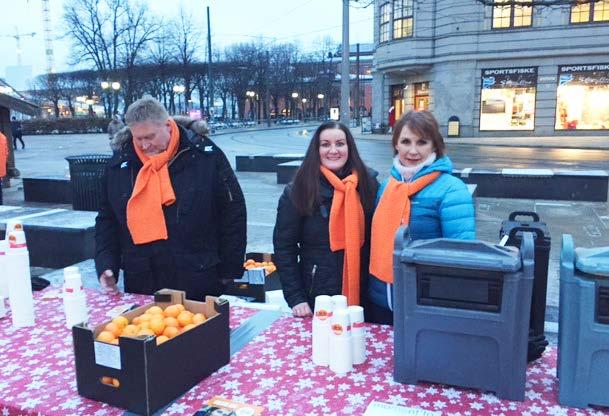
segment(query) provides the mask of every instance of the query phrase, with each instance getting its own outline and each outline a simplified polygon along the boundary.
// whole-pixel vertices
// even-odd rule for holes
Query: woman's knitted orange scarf
[[[330,214],[329,225],[330,247],[332,251],[344,250],[342,289],[342,294],[346,296],[349,305],[359,305],[360,299],[360,251],[364,241],[364,213],[359,194],[357,190],[358,182],[358,176],[355,172],[341,180],[330,170],[321,166],[321,172],[334,188],[334,194]]]
[[[134,244],[143,244],[159,240],[166,240],[168,236],[163,210],[163,206],[168,206],[174,203],[176,199],[170,179],[168,168],[168,163],[176,154],[180,139],[179,129],[173,120],[169,119],[171,131],[168,147],[165,151],[153,156],[148,156],[134,143],[135,152],[143,165],[137,176],[132,194],[127,205],[127,225],[133,240]]]
[[[383,193],[373,216],[371,234],[370,273],[379,279],[387,283],[393,283],[393,254],[395,234],[400,225],[409,225],[411,206],[409,198],[433,182],[440,176],[441,172],[434,172],[423,176],[413,182],[401,182],[391,177]]]

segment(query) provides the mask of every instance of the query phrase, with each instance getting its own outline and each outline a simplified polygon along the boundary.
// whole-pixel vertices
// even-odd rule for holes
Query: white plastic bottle
[[[77,267],[68,267],[64,269],[64,285],[63,296],[64,310],[67,328],[72,328],[74,325],[89,321],[88,310],[86,299],[86,295],[83,289],[81,275]]]
[[[35,325],[33,294],[32,294],[30,270],[29,254],[24,232],[18,228],[8,233],[9,248],[6,255],[6,269],[8,277],[9,297],[13,327],[17,328],[31,326]]]

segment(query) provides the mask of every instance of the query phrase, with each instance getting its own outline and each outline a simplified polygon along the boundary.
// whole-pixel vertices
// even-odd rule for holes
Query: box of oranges
[[[270,253],[247,253],[243,266],[245,271],[242,278],[229,283],[224,292],[229,295],[246,297],[258,302],[265,302],[265,291],[276,290],[281,289],[281,285],[277,271],[273,261],[273,255]]]
[[[185,292],[165,289],[154,294],[154,302],[131,310],[94,328],[78,325],[73,327],[73,335],[78,393],[82,396],[107,403],[140,414],[149,415],[167,405],[221,367],[230,362],[229,302],[207,296],[205,303],[185,299]]]

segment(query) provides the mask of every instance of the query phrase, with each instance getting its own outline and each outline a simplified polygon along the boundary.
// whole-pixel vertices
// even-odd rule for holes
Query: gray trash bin
[[[534,249],[532,233],[524,232],[520,250],[475,240],[438,239],[409,241],[407,227],[398,230],[395,244],[394,261],[394,343],[395,381],[414,385],[419,381],[429,381],[495,392],[499,398],[523,401],[525,397],[526,359],[534,261]]]
[[[113,156],[102,154],[91,154],[87,155],[70,156],[65,158],[69,162],[69,167],[72,189],[72,204],[74,210],[95,211],[99,210],[100,199],[103,191],[101,181],[107,162]]]

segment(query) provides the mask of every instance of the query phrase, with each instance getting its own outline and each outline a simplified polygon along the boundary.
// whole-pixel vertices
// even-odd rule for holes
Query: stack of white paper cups
[[[364,311],[362,306],[349,306],[348,308],[351,327],[351,332],[353,356],[353,364],[356,365],[364,363],[366,359],[366,336],[364,322]]]
[[[330,321],[332,314],[332,297],[325,295],[320,295],[315,298],[314,315],[312,325],[312,362],[317,365],[327,366],[329,363],[329,353]]]
[[[353,369],[353,357],[351,341],[351,335],[348,309],[344,308],[333,312],[330,336],[330,348],[331,352],[330,369],[337,374],[345,374]]]
[[[64,289],[63,293],[64,309],[66,320],[66,326],[69,328],[79,323],[88,322],[88,311],[85,293],[83,289],[81,276],[78,267],[68,267],[64,269]]]
[[[20,225],[8,233],[9,248],[6,255],[6,274],[8,275],[9,301],[10,303],[13,327],[20,328],[18,327],[34,326],[34,310],[30,271],[29,255],[26,242],[25,235]]]
[[[0,319],[6,315],[5,304],[5,299],[8,298],[8,281],[9,277],[7,271],[6,257],[6,253],[8,250],[8,242],[5,240],[0,240],[0,272],[0,292]]]

